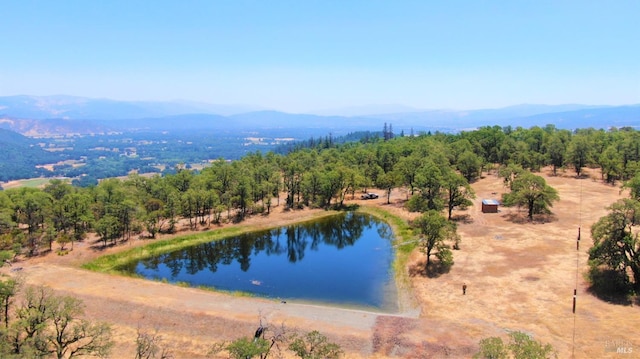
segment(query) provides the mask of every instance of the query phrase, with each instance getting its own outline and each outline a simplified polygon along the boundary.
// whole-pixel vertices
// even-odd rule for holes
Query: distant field
[[[30,179],[18,180],[6,182],[1,183],[2,188],[7,189],[13,188],[28,187],[37,188],[41,188],[48,184],[51,178],[34,178]]]

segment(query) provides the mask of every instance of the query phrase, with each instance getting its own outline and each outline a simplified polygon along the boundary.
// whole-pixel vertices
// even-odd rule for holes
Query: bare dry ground
[[[477,349],[479,340],[489,336],[506,336],[509,331],[520,330],[533,335],[535,339],[552,344],[558,351],[559,358],[615,358],[640,357],[640,339],[636,336],[640,322],[640,311],[637,306],[608,303],[590,295],[583,275],[587,269],[587,250],[591,246],[590,225],[606,213],[606,207],[622,196],[618,187],[604,185],[595,173],[589,178],[576,179],[569,173],[557,176],[544,175],[548,183],[558,190],[561,200],[553,206],[553,215],[528,222],[523,211],[504,208],[497,214],[482,214],[480,208],[481,199],[499,198],[505,190],[500,179],[490,173],[472,185],[477,194],[474,206],[455,214],[460,218],[458,231],[462,238],[461,249],[454,252],[455,264],[449,272],[436,277],[425,276],[424,257],[418,250],[412,254],[408,269],[412,289],[419,311],[414,311],[405,303],[403,313],[395,315],[290,302],[286,304],[266,299],[243,297],[162,283],[91,272],[80,269],[80,265],[94,257],[147,243],[141,239],[99,251],[92,248],[89,241],[78,245],[65,257],[54,253],[13,264],[24,268],[18,272],[2,269],[6,273],[20,273],[29,284],[46,284],[61,293],[77,296],[85,302],[87,317],[113,323],[118,344],[113,354],[114,358],[133,357],[136,329],[158,330],[176,358],[204,358],[211,343],[252,335],[261,317],[273,327],[283,324],[290,330],[318,330],[343,347],[347,358],[469,358]],[[321,210],[283,211],[277,206],[270,216],[254,216],[244,223],[252,225],[282,225],[314,217]],[[407,219],[416,216],[401,209],[407,193],[400,190],[393,193],[391,205],[383,198],[372,201],[353,201],[363,205],[380,206]],[[612,353],[618,343],[634,351],[629,354]],[[572,313],[573,290],[577,287],[577,314]],[[575,250],[578,227],[582,228],[580,251]],[[467,295],[462,295],[462,283],[468,284]]]

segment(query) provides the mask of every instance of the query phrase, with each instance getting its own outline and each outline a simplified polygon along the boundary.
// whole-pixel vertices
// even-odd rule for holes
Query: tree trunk
[[[633,274],[634,278],[634,284],[633,286],[636,293],[636,294],[640,294],[640,263],[636,261],[637,262],[632,262],[629,265]],[[632,261],[635,259],[632,256]]]

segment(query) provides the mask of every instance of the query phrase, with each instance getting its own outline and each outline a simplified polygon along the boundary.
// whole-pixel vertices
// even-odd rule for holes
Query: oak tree
[[[640,202],[630,199],[622,199],[609,207],[609,214],[599,219],[591,228],[591,232],[594,244],[589,253],[591,267],[603,266],[618,273],[622,277],[634,286],[635,291],[640,291],[640,240],[637,233],[634,229],[640,222]]]
[[[528,211],[528,219],[533,220],[533,214],[549,213],[553,203],[560,199],[556,190],[547,184],[545,180],[540,176],[535,175],[530,172],[526,171],[521,173],[512,181],[510,186],[511,192],[503,195],[503,204],[506,206],[512,206],[516,205],[525,207]]]
[[[456,227],[454,223],[449,221],[445,218],[437,211],[433,210],[429,210],[421,216],[414,220],[413,227],[417,229],[419,233],[422,250],[427,255],[426,267],[430,268],[432,251],[436,251],[435,255],[440,261],[442,265],[449,266],[453,264],[452,253],[445,241],[450,240],[455,240],[457,236],[456,231]]]

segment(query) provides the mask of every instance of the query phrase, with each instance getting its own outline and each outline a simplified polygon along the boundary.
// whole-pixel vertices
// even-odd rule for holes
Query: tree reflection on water
[[[390,270],[393,259],[393,249],[390,242],[392,232],[388,225],[367,214],[347,212],[312,221],[274,229],[249,233],[190,247],[128,264],[120,269],[149,278],[188,283],[194,286],[205,286],[225,290],[250,292],[257,295],[290,299],[295,298],[328,302],[353,303],[379,307],[383,305],[390,288],[395,288]]]
[[[171,271],[172,276],[176,276],[183,268],[191,275],[206,269],[212,272],[216,272],[219,264],[228,265],[236,261],[240,264],[241,270],[246,272],[250,268],[252,256],[262,252],[268,255],[281,255],[286,254],[289,262],[293,263],[303,260],[307,250],[318,250],[320,244],[331,246],[341,249],[353,245],[362,235],[364,228],[371,227],[373,220],[372,216],[348,212],[314,221],[269,230],[253,232],[190,247],[177,251],[141,260],[140,263],[149,269],[157,269],[160,264],[166,265]],[[379,226],[378,233],[382,238],[390,239],[392,234],[388,226]],[[135,271],[136,263],[132,263],[120,269],[131,272]]]

